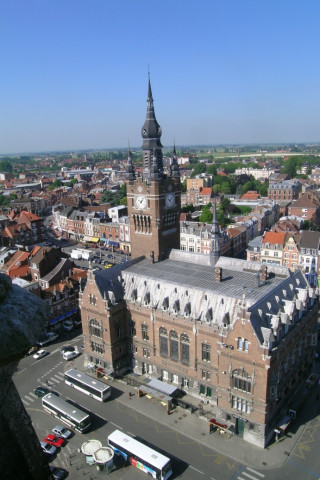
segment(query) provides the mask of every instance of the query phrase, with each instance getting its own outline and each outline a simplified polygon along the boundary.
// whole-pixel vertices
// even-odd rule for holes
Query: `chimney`
[[[150,251],[150,263],[153,264],[154,262],[154,251]]]
[[[267,267],[266,265],[262,265],[261,268],[261,276],[260,278],[262,282],[266,282],[267,278]]]
[[[222,268],[220,267],[216,267],[215,270],[215,281],[220,282],[222,281]]]

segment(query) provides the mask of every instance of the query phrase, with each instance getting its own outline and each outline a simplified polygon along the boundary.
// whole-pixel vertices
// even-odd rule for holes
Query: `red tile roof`
[[[285,241],[286,235],[286,233],[282,232],[273,232],[269,231],[271,232],[265,232],[265,234],[262,243],[264,244],[268,243],[273,245],[277,244],[279,245],[283,245]]]

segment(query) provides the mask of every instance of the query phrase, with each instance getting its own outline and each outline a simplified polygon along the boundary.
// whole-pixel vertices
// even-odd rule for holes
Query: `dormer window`
[[[180,305],[179,300],[177,300],[174,302],[173,309],[175,313],[178,313],[180,309]]]
[[[164,310],[168,310],[169,306],[169,298],[167,297],[165,298],[164,299],[162,305],[162,309]]]

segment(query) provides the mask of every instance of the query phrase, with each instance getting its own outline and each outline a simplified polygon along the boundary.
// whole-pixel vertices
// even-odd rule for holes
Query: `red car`
[[[52,434],[48,434],[43,440],[44,442],[54,446],[57,447],[61,447],[64,443],[64,439],[62,438],[60,438]]]

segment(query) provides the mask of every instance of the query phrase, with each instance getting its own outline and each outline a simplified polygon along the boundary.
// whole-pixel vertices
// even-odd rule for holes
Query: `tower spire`
[[[160,138],[162,133],[161,128],[156,119],[154,108],[150,77],[148,72],[148,86],[147,107],[146,118],[141,131],[143,140],[142,150],[143,148],[143,178],[151,180],[151,169],[154,173],[154,161],[153,157],[156,156],[156,160],[157,176],[159,180],[163,177],[163,165],[162,146]]]

